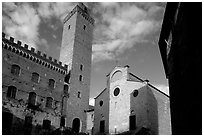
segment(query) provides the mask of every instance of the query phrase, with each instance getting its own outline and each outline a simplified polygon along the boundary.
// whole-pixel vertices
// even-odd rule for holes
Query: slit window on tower
[[[80,68],[81,72],[83,69],[83,65],[81,63]]]
[[[86,29],[86,25],[84,25],[83,27],[84,31]]]
[[[72,27],[69,25],[68,28],[68,30]]]
[[[81,98],[81,94],[82,93],[78,92],[78,98]]]
[[[82,81],[82,75],[79,76],[79,81]]]

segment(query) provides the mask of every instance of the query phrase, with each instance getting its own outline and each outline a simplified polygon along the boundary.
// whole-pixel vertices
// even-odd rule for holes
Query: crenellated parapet
[[[64,21],[64,23],[70,19],[76,12],[80,13],[85,19],[93,25],[94,25],[94,21],[95,22],[93,18],[90,16],[87,8],[83,3],[79,3],[65,18]]]
[[[13,36],[8,38],[5,34],[6,33],[2,33],[2,48],[9,50],[19,55],[36,63],[53,70],[58,72],[62,74],[66,74],[68,71],[68,65],[65,64],[63,67],[62,62],[61,62],[56,59],[51,58],[53,57],[47,57],[47,56],[44,52],[42,55],[41,51],[36,51],[35,48],[31,47],[31,49],[28,49],[28,45],[26,44],[25,43],[23,47],[22,44],[22,42],[18,40],[15,44]]]

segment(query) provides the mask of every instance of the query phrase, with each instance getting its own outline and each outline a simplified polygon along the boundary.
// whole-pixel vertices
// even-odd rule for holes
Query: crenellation
[[[37,55],[41,56],[41,51],[37,51]]]
[[[44,52],[43,54],[43,58],[47,59],[46,58],[46,56],[47,56]]]
[[[14,42],[14,38],[12,37],[10,37],[10,42],[14,43],[12,42]]]
[[[18,46],[21,46],[22,42],[18,40],[17,43]]]
[[[28,49],[28,45],[26,44],[24,44],[24,47],[27,51]]]
[[[49,60],[52,61],[52,57],[49,57]]]
[[[63,62],[59,61],[59,65],[62,65],[62,63]]]
[[[12,37],[7,37],[10,39],[6,39],[6,34],[2,32],[2,38],[9,43],[9,45],[5,44],[2,44],[3,48],[7,49],[13,52],[34,62],[49,68],[53,70],[58,72],[56,68],[57,67],[62,68],[60,69],[66,70],[66,67],[64,66],[62,66],[62,61],[61,63],[59,62],[58,64],[57,59],[54,59],[53,61],[52,57],[47,58],[47,55],[45,53],[42,55],[41,56],[41,51],[37,51],[37,53],[35,52],[35,48],[31,47],[30,51],[28,48],[28,45],[26,44],[25,43],[23,48],[21,45],[22,45],[22,42],[18,40],[17,41],[15,44],[14,40],[16,40]],[[41,61],[41,59],[45,60],[47,62],[46,64]],[[66,73],[63,71],[59,73],[64,74]]]
[[[31,52],[35,53],[35,48],[31,47]]]
[[[64,66],[67,70],[68,66],[67,63],[66,65],[65,63]]]
[[[57,63],[57,59],[54,59],[54,63],[58,64]]]

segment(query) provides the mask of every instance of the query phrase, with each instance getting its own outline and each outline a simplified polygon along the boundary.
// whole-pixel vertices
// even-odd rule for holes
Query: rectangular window
[[[69,25],[68,28],[68,30],[72,27]]]
[[[43,129],[48,130],[50,130],[51,126],[51,121],[49,120],[43,120]]]
[[[129,129],[131,130],[135,130],[136,128],[136,115],[131,115],[133,116],[129,116]]]
[[[52,105],[53,101],[52,97],[47,97],[46,106],[48,108],[52,108]]]
[[[100,133],[104,133],[105,131],[105,120],[101,120],[103,121],[100,121]]]
[[[65,117],[61,117],[60,124],[61,127],[64,127],[65,125]]]

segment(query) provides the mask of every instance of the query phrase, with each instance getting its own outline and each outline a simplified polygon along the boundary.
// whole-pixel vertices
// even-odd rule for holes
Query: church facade
[[[59,61],[37,51],[34,48],[28,49],[28,45],[22,45],[21,41],[15,42],[13,37],[8,38],[3,32],[2,35],[2,103],[3,127],[2,125],[3,134],[49,134],[53,131],[62,127],[71,127],[75,133],[86,132],[87,124],[87,113],[89,109],[89,101],[90,81],[91,65],[92,43],[92,35],[94,23],[94,19],[90,16],[89,11],[84,4],[80,3],[65,17],[63,24],[63,33],[60,57]]]
[[[130,72],[129,71],[129,66],[125,65],[127,66],[121,67],[115,67],[111,73],[107,75],[107,83],[106,87],[95,99],[95,105],[94,128],[94,134],[149,134],[153,135],[158,134],[168,135],[171,134],[171,126],[169,100],[169,96],[164,93],[156,88],[147,81],[141,79]]]

